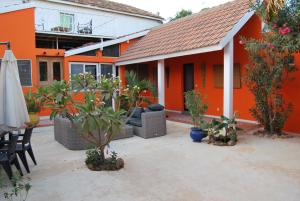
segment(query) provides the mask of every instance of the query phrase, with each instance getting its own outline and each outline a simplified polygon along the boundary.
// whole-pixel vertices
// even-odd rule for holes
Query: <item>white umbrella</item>
[[[13,130],[19,128],[23,126],[25,122],[29,122],[29,117],[21,85],[18,70],[17,61],[12,51],[10,50],[6,50],[3,58],[1,63],[0,80],[0,130],[8,131]]]

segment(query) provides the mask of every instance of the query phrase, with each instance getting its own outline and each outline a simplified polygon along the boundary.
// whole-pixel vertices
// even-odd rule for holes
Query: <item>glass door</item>
[[[63,60],[62,58],[50,57],[41,57],[37,59],[37,66],[38,76],[39,86],[46,86],[51,84],[55,80],[59,81],[63,79]]]

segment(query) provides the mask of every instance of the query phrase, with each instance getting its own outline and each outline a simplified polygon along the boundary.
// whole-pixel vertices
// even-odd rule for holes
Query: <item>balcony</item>
[[[60,35],[76,35],[86,37],[105,37],[110,38],[115,37],[116,33],[116,29],[115,22],[116,18],[113,16],[108,16],[96,14],[91,14],[76,12],[70,12],[50,9],[44,8],[37,8],[36,10],[35,23],[35,29],[37,33],[46,33]]]

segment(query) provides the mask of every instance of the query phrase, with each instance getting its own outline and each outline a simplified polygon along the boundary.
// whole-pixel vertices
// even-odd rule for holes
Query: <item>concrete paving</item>
[[[300,137],[284,139],[276,139],[264,138],[247,134],[240,135],[238,144],[233,147],[219,147],[203,143],[193,143],[188,136],[190,125],[172,122],[168,122],[168,135],[163,137],[151,139],[144,139],[137,137],[115,141],[111,145],[111,149],[117,151],[125,161],[125,168],[116,172],[92,172],[84,166],[85,151],[69,151],[54,140],[52,127],[40,128],[33,134],[33,146],[39,166],[34,166],[29,158],[31,173],[26,175],[30,177],[33,186],[27,201],[154,201],[294,201],[300,201]]]

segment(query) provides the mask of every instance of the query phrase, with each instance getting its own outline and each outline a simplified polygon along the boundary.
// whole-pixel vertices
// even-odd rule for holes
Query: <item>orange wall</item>
[[[36,68],[35,45],[35,31],[34,12],[34,8],[29,8],[31,9],[27,9],[1,14],[0,15],[1,28],[0,35],[0,42],[11,41],[11,48],[17,59],[27,59],[31,60],[32,66],[32,72],[36,72]],[[37,82],[36,73],[32,73],[32,81],[33,87]],[[5,48],[2,46],[0,49],[0,58],[2,58],[4,53]],[[22,88],[26,91],[29,88],[27,87]]]
[[[166,108],[171,110],[184,111],[183,80],[183,64],[194,63],[194,75],[195,89],[202,93],[208,105],[207,115],[222,115],[223,111],[223,89],[217,88],[214,87],[213,72],[213,65],[218,64],[223,64],[223,51],[217,51],[208,53],[168,59],[166,61],[166,66],[170,66],[170,84],[169,88],[166,88]],[[243,46],[239,44],[240,36],[259,38],[261,33],[260,20],[257,16],[253,16],[234,38],[234,63],[239,63],[241,66],[241,75],[245,76],[245,66],[248,62],[248,56]],[[234,89],[234,111],[236,111],[240,114],[240,118],[251,120],[253,119],[249,113],[249,109],[253,104],[253,97],[245,85],[243,83],[241,89]],[[202,86],[201,64],[206,64],[206,80],[205,87]],[[248,100],[246,101],[240,101],[242,100]]]
[[[286,83],[283,90],[284,97],[285,97],[287,102],[291,102],[293,105],[293,110],[284,128],[288,131],[296,133],[300,133],[300,125],[298,121],[300,116],[300,92],[299,94],[300,86],[300,53],[299,53],[295,55],[295,64],[298,70],[294,73],[291,76],[296,79],[294,79],[286,82]]]

